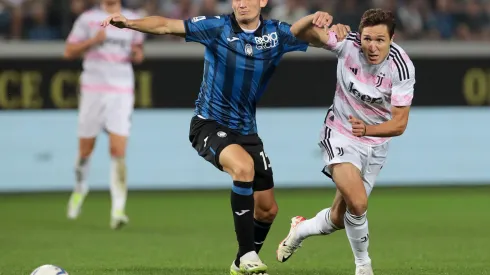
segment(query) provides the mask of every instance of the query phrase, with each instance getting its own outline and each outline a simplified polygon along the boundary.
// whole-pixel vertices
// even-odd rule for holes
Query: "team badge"
[[[385,76],[385,74],[383,73],[379,73],[381,74],[377,76],[376,83],[376,87],[380,87],[382,84],[383,80]]]
[[[251,56],[253,55],[253,49],[251,45],[250,44],[246,44],[245,47],[245,51],[246,55]]]

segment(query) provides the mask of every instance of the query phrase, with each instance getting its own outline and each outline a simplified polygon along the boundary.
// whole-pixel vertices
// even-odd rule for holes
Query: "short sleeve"
[[[82,13],[76,20],[69,34],[67,39],[67,43],[79,43],[84,41],[90,38],[89,35],[89,26],[86,21],[84,16]]]
[[[280,40],[283,47],[284,52],[303,51],[303,52],[307,51],[307,50],[309,43],[305,41],[299,39],[294,36],[291,32],[291,25],[287,23],[279,21],[278,24],[279,34]]]
[[[225,18],[222,16],[198,16],[184,21],[185,31],[186,32],[185,37],[185,42],[197,42],[207,46],[209,46],[220,33],[222,30],[225,23]]]
[[[392,85],[391,106],[410,106],[414,95],[415,77],[415,68],[413,64],[406,54],[403,55],[398,52],[391,50],[390,57],[392,61]]]

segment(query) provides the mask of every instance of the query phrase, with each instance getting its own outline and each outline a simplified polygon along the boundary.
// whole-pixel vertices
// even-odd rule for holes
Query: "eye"
[[[380,42],[384,42],[384,39],[379,39],[376,41]]]

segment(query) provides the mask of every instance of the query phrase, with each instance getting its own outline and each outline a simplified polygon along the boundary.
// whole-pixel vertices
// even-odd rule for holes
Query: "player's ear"
[[[269,0],[260,0],[260,7],[263,8],[267,5],[268,1]]]

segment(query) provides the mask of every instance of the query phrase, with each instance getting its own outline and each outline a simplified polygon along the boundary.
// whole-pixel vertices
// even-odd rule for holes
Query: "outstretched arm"
[[[330,25],[332,23],[333,17],[327,13],[323,12],[316,12],[316,13],[304,17],[300,19],[291,26],[291,33],[298,38],[307,42],[316,47],[320,47],[322,44],[326,44],[329,36],[327,32],[325,31]]]
[[[323,47],[328,44],[330,37],[331,32],[335,33],[337,42],[342,41],[348,34],[351,30],[349,26],[340,24],[337,24],[330,27],[333,20],[332,16],[325,12],[318,12],[304,17],[293,24],[291,28],[291,32],[298,38],[308,42],[315,47]]]
[[[117,13],[109,16],[100,24],[104,27],[111,25],[120,28],[126,28],[131,29],[142,32],[152,34],[162,35],[169,34],[182,37],[185,37],[185,29],[183,20],[171,19],[159,16],[150,16],[139,19],[130,20],[126,18],[122,15]]]

